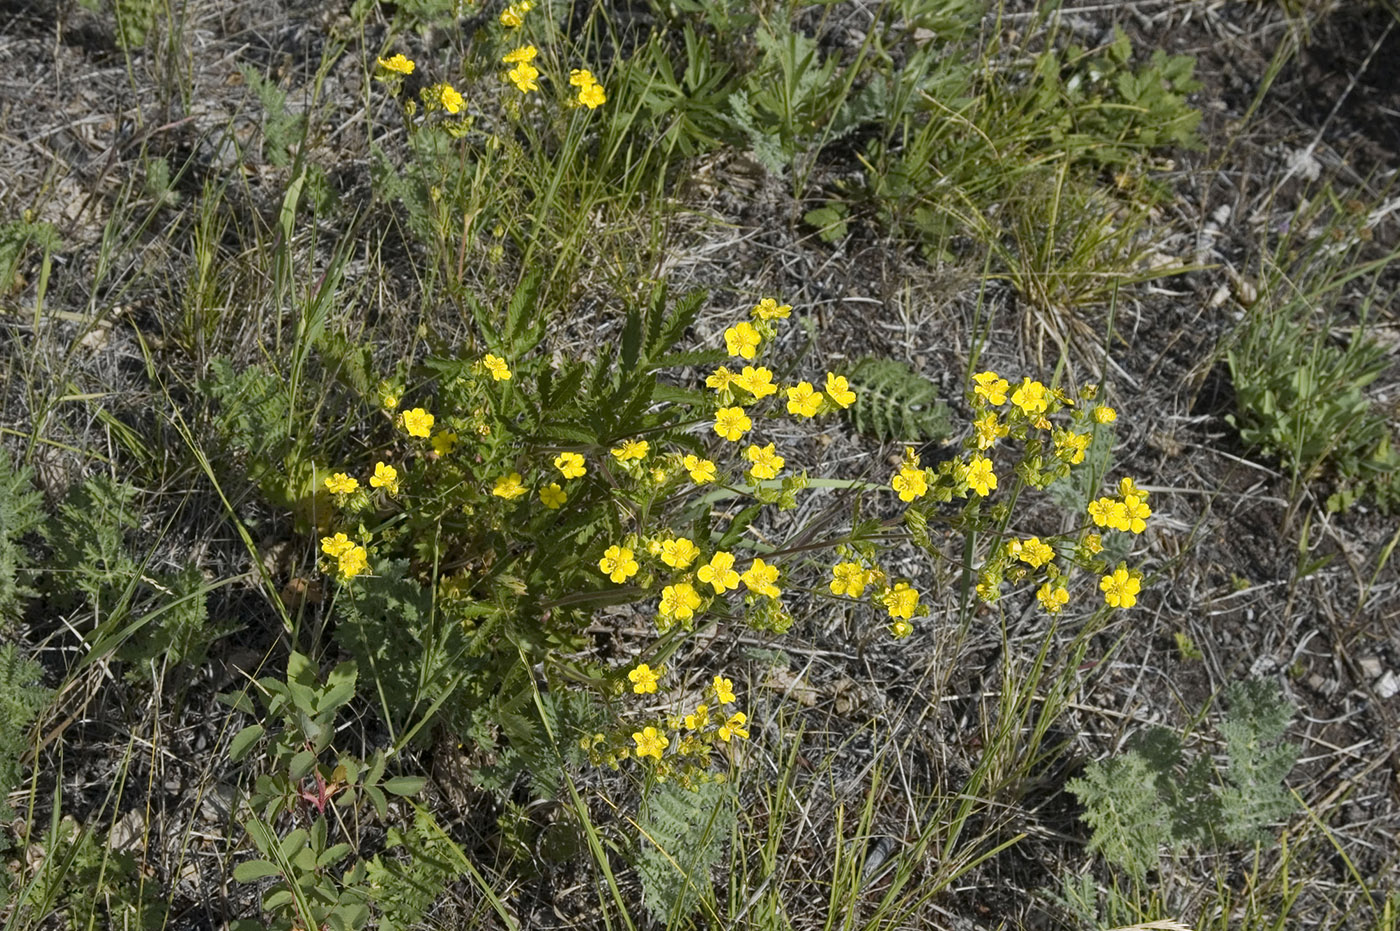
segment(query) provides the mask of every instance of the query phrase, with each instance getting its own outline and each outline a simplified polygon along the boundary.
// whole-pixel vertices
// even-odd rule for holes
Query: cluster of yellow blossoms
[[[885,573],[877,567],[864,565],[855,559],[856,555],[843,548],[842,559],[833,566],[829,589],[833,595],[854,599],[864,598],[867,588],[874,588],[874,601],[884,607],[892,620],[889,632],[897,639],[902,639],[913,632],[911,621],[914,616],[927,613],[927,607],[920,604],[921,593],[905,580],[889,585]]]
[[[345,533],[340,532],[330,536],[321,538],[321,551],[336,562],[336,572],[341,579],[347,581],[368,570],[368,555],[365,547],[350,540]]]
[[[901,466],[891,479],[891,487],[906,504],[925,497],[944,503],[954,495],[986,497],[998,486],[991,458],[983,454],[1008,435],[1024,442],[1025,451],[1017,468],[1017,476],[1033,486],[1043,488],[1086,460],[1097,426],[1114,422],[1118,416],[1112,408],[1098,403],[1084,411],[1066,393],[1025,377],[1017,387],[995,372],[986,370],[973,376],[971,398],[975,411],[972,435],[965,444],[970,453],[968,460],[955,459],[941,464],[937,470],[920,468],[919,459],[911,448],[906,448]],[[997,601],[1002,581],[1023,581],[1032,572],[1045,576],[1035,595],[1046,612],[1057,615],[1069,601],[1068,572],[1056,563],[1057,549],[1082,564],[1106,568],[1096,557],[1104,548],[1099,534],[1081,531],[1078,541],[1058,538],[1045,542],[1036,537],[1011,540],[982,565],[976,592],[987,603]],[[1087,507],[1093,525],[1136,534],[1144,531],[1151,510],[1146,504],[1147,494],[1128,477],[1120,480],[1117,497],[1101,497]],[[1122,565],[1101,578],[1100,586],[1109,607],[1133,607],[1140,588],[1140,574]],[[1074,409],[1069,426],[1055,426],[1049,419],[1063,409]],[[1081,392],[1080,401],[1093,401],[1098,389],[1091,387]],[[927,518],[926,512],[910,513],[916,523]]]
[[[735,707],[737,700],[732,680],[716,674],[692,710],[666,716],[664,721],[640,726],[631,732],[629,743],[626,729],[612,735],[600,733],[581,739],[580,744],[597,762],[617,768],[619,762],[633,756],[649,764],[654,775],[661,780],[676,778],[685,784],[724,778],[720,775],[708,772],[711,755],[716,748],[749,737],[747,714]],[[665,670],[641,663],[627,674],[635,695],[656,695]]]

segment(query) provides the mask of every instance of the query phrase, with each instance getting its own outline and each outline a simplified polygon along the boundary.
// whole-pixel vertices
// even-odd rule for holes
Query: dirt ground
[[[1400,567],[1387,557],[1397,521],[1366,506],[1328,515],[1325,482],[1291,502],[1289,477],[1242,445],[1228,421],[1233,395],[1218,350],[1238,321],[1268,233],[1291,217],[1310,177],[1332,175],[1369,204],[1393,190],[1400,159],[1400,22],[1380,4],[1346,4],[1312,20],[1306,35],[1274,3],[1145,0],[1066,6],[1077,33],[1091,41],[1121,26],[1139,48],[1196,56],[1204,148],[1173,153],[1172,200],[1159,211],[1160,250],[1200,268],[1127,293],[1116,313],[1122,342],[1110,365],[1082,360],[1079,380],[1104,381],[1120,414],[1118,469],[1151,491],[1155,516],[1139,558],[1149,575],[1140,607],[1105,629],[1090,648],[1082,687],[1055,732],[1070,750],[1021,794],[999,831],[1028,837],[935,902],[931,928],[1060,927],[1064,917],[1044,897],[1069,863],[1083,863],[1087,830],[1063,782],[1149,724],[1192,730],[1209,699],[1245,676],[1272,678],[1298,710],[1289,737],[1302,747],[1290,784],[1324,820],[1345,857],[1320,857],[1296,913],[1326,927],[1371,927],[1372,918],[1345,889],[1349,867],[1381,889],[1396,888],[1400,809]],[[189,223],[158,211],[125,219],[129,239],[97,289],[104,228],[126,185],[141,184],[143,151],[192,168],[174,190],[188,197],[219,172],[244,172],[250,212],[274,220],[280,189],[274,167],[235,156],[224,127],[255,148],[260,116],[237,67],[250,62],[291,87],[305,87],[347,16],[337,4],[188,5],[185,55],[126,58],[115,44],[109,22],[76,4],[0,0],[0,222],[30,211],[62,232],[44,304],[66,324],[37,333],[21,323],[32,311],[37,262],[21,268],[30,285],[0,301],[0,350],[12,370],[25,353],[46,357],[81,390],[114,392],[113,411],[136,418],[153,395],[132,329],[159,334],[191,261],[178,244]],[[815,314],[820,351],[831,360],[877,354],[908,362],[940,386],[964,424],[960,390],[981,283],[967,269],[934,267],[860,224],[835,247],[788,220],[809,206],[718,156],[699,166],[685,195],[697,220],[676,220],[664,270],[676,287],[707,286],[713,296],[694,336],[712,344],[746,294],[763,289]],[[247,631],[221,642],[211,667],[180,682],[155,715],[129,686],[115,680],[65,728],[64,807],[78,817],[104,800],[115,763],[104,752],[160,737],[161,752],[131,770],[156,787],[154,809],[131,816],[182,871],[154,877],[173,891],[173,928],[218,928],[250,906],[223,870],[241,830],[229,822],[232,791],[204,758],[221,737],[213,697],[269,641]],[[976,758],[969,740],[1009,658],[994,623],[954,645],[946,632],[930,634],[916,655],[883,643],[863,644],[847,620],[810,616],[783,642],[792,666],[755,709],[754,718],[801,693],[814,751],[837,753],[833,772],[855,779],[874,752],[863,734],[871,707],[884,709],[904,754],[902,778],[918,786],[953,787]],[[368,200],[369,172],[356,65],[347,57],[328,74],[322,96],[344,112],[343,161],[331,178],[344,201]],[[990,282],[981,303],[994,313],[983,365],[1008,373],[1041,373],[1024,322],[1028,310],[1006,282]],[[596,895],[563,868],[537,878],[516,903],[524,927],[562,927],[596,907]],[[463,762],[443,747],[429,764],[453,829],[489,848],[475,794],[454,788]],[[239,571],[239,551],[212,495],[171,538]],[[898,453],[838,428],[813,455],[852,477]],[[1400,363],[1400,307],[1386,288],[1370,325]],[[1400,242],[1400,199],[1375,212],[1374,255]],[[39,457],[40,477],[56,494],[78,468],[60,449]],[[27,433],[35,411],[10,380],[1,425]],[[52,412],[54,437],[86,435],[91,415],[71,405]],[[1045,635],[1045,617],[1011,611],[1012,644]],[[616,323],[601,309],[572,323],[578,339],[603,338]],[[225,617],[267,615],[255,592],[227,594]],[[880,829],[903,838],[911,816],[893,796],[880,814]],[[1400,364],[1370,391],[1400,417]],[[1176,890],[1213,882],[1210,862],[1179,866]],[[157,66],[189,68],[191,93],[177,100]],[[761,643],[740,640],[711,649],[736,663]],[[52,640],[46,661],[61,669],[76,646]],[[1204,658],[1183,659],[1175,635],[1188,635]],[[1002,27],[1014,31],[1027,11],[1008,5]],[[825,802],[808,814],[822,828],[834,817]],[[818,840],[804,853],[819,862],[830,843]],[[1271,61],[1296,45],[1268,86]]]

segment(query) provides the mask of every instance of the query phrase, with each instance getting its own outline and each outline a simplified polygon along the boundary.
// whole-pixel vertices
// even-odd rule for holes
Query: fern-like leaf
[[[701,900],[708,900],[713,894],[710,871],[719,859],[731,834],[736,816],[732,788],[726,783],[703,783],[691,790],[670,781],[655,786],[647,798],[640,824],[642,834],[639,862],[644,904],[657,923],[670,927],[693,912]]]
[[[854,427],[860,432],[886,441],[895,440],[913,444],[946,439],[951,433],[949,410],[939,398],[936,386],[904,363],[892,360],[867,357],[859,361],[847,377],[856,395],[856,401],[847,411]]]

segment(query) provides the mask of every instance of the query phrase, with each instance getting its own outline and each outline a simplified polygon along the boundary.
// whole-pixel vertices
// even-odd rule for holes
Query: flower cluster
[[[900,581],[891,585],[885,572],[871,563],[869,551],[863,554],[848,547],[838,548],[839,561],[833,566],[829,589],[832,595],[857,600],[863,599],[868,588],[873,590],[870,602],[883,608],[891,620],[889,631],[897,639],[903,639],[913,632],[911,621],[914,617],[928,614],[928,607],[920,603],[921,593],[907,581]]]
[[[537,80],[541,72],[531,64],[539,52],[533,44],[516,48],[502,57],[502,62],[514,65],[506,74],[506,78],[522,93],[539,90]]]
[[[1117,495],[1112,497],[1100,497],[1088,505],[1088,515],[1096,526],[1137,534],[1145,530],[1146,520],[1153,513],[1146,502],[1148,493],[1135,485],[1132,479],[1126,477],[1120,480]]]
[[[602,86],[588,69],[575,69],[570,72],[570,84],[578,89],[576,103],[585,106],[590,110],[595,109],[605,103],[607,98]]]
[[[323,537],[320,541],[322,553],[335,561],[335,572],[342,581],[348,581],[361,574],[368,571],[368,554],[365,547],[349,539],[345,533],[339,532],[331,536]]]

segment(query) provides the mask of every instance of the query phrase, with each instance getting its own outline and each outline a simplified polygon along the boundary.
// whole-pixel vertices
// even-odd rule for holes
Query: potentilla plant
[[[479,307],[488,350],[464,359],[431,361],[433,409],[386,391],[379,401],[395,432],[380,455],[327,475],[324,484],[336,503],[335,525],[320,542],[327,573],[340,583],[341,609],[363,617],[392,589],[427,592],[418,629],[392,623],[366,642],[343,644],[379,676],[414,652],[371,645],[415,643],[425,657],[411,702],[421,716],[458,708],[458,723],[480,739],[484,725],[472,710],[515,708],[539,686],[531,669],[543,669],[545,683],[571,681],[592,687],[595,713],[568,718],[579,748],[598,765],[640,765],[652,777],[692,783],[725,774],[750,722],[731,681],[719,672],[702,694],[687,693],[663,663],[697,627],[720,620],[777,637],[794,624],[790,592],[866,611],[896,639],[909,638],[942,601],[927,597],[939,562],[962,567],[963,604],[950,597],[946,607],[955,618],[972,596],[989,605],[1025,592],[1050,616],[1080,604],[1094,619],[1136,605],[1142,573],[1107,558],[1147,526],[1148,494],[1127,477],[1086,505],[1078,528],[1052,536],[1021,535],[1014,527],[1024,491],[1045,488],[1079,470],[1099,470],[1115,413],[1089,387],[1074,397],[1026,377],[1017,386],[991,370],[974,376],[968,398],[976,416],[961,454],[926,468],[910,447],[886,485],[821,478],[821,486],[899,501],[899,517],[860,521],[816,544],[788,514],[813,484],[794,447],[779,448],[773,427],[827,418],[857,402],[856,390],[841,373],[781,384],[765,361],[793,308],[765,298],[724,332],[724,353],[673,353],[671,347],[694,319],[702,299],[693,294],[667,315],[660,296],[647,313],[630,313],[617,359],[606,346],[593,362],[551,361],[537,350],[544,324],[531,318],[526,288],[497,329]],[[594,657],[585,635],[599,606],[631,604],[653,618],[655,639],[622,664]],[[656,370],[708,359],[723,360],[693,389],[658,383]],[[930,558],[908,574],[898,573],[892,547],[911,541]],[[551,735],[568,716],[547,687],[539,698]],[[964,540],[960,555],[945,552],[928,531],[937,524]],[[1098,581],[1092,611],[1080,576]],[[746,531],[762,515],[766,542]]]

